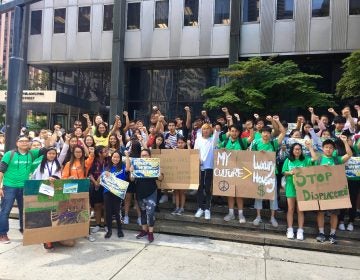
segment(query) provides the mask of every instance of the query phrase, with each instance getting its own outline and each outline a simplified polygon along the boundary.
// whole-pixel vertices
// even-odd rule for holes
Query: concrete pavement
[[[74,248],[57,247],[53,252],[46,252],[41,245],[22,246],[17,220],[10,220],[11,229],[9,235],[13,243],[0,245],[0,279],[95,279],[99,280],[106,279],[219,279],[223,280],[228,279],[322,279],[360,279],[360,257],[325,253],[285,248],[254,245],[214,240],[203,238],[174,236],[162,234],[156,234],[154,243],[149,245],[146,240],[136,240],[134,231],[125,231],[125,238],[119,239],[115,232],[110,240],[104,240],[104,231],[96,234],[97,242],[91,243],[83,237]]]

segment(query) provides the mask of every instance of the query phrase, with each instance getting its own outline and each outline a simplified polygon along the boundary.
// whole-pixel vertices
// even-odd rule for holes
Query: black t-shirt
[[[143,199],[149,196],[154,192],[157,190],[156,178],[136,178],[135,181],[135,192],[138,199]]]

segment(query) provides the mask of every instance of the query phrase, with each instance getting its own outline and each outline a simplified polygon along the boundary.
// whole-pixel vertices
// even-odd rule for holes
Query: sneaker
[[[93,228],[92,227],[91,233],[96,233],[100,230],[100,226],[98,225],[96,226]]]
[[[200,218],[204,213],[204,212],[200,207],[195,214],[196,219],[197,218]]]
[[[94,215],[94,211],[91,211],[90,216],[90,218],[94,218],[95,214]]]
[[[337,243],[336,236],[335,234],[330,234],[329,236],[329,240],[330,244],[336,244]]]
[[[93,235],[89,235],[88,238],[88,239],[90,242],[94,242],[96,240],[94,236]]]
[[[255,218],[253,222],[254,227],[255,226],[259,226],[260,223],[262,223],[262,220],[260,216],[259,216]]]
[[[119,238],[125,237],[124,236],[124,234],[121,228],[118,228],[117,234]]]
[[[244,216],[243,215],[239,215],[239,223],[241,224],[245,224],[246,222],[246,220]]]
[[[316,238],[317,242],[324,243],[326,240],[325,234],[323,233],[319,233],[317,237]]]
[[[184,208],[179,208],[178,212],[175,214],[181,216],[184,212]]]
[[[353,223],[349,223],[347,227],[348,232],[349,231],[353,231],[354,229]]]
[[[104,237],[106,238],[104,239],[107,239],[111,237],[112,235],[112,231],[110,230],[111,231],[107,231],[107,232]]]
[[[340,223],[338,227],[339,230],[344,231],[345,231],[345,227],[344,223]]]
[[[229,213],[224,217],[224,221],[229,222],[230,220],[234,220],[235,219],[235,215],[230,213]]]
[[[160,199],[159,202],[161,204],[167,202],[168,202],[168,195],[164,194],[163,194]]]
[[[154,236],[152,232],[149,232],[148,235],[148,240],[151,244],[154,240]]]
[[[124,216],[123,223],[124,224],[129,224],[129,216]]]
[[[104,230],[107,234],[108,230],[108,227],[106,226],[104,226]]]
[[[297,235],[296,239],[302,241],[304,240],[304,233],[303,229],[298,229],[297,231]]]
[[[287,231],[286,235],[288,239],[294,239],[294,233],[293,228],[288,228]]]
[[[138,217],[137,219],[137,223],[140,227],[142,225],[141,221],[141,217]]]
[[[271,217],[270,222],[274,228],[277,228],[278,227],[278,223],[276,219],[273,217]]]
[[[136,236],[137,239],[140,239],[148,235],[148,232],[143,230],[141,230]]]
[[[170,214],[173,215],[177,215],[177,214],[179,210],[179,208],[177,208]]]
[[[211,218],[211,214],[210,210],[206,209],[205,212],[205,220],[210,220]]]
[[[5,235],[0,235],[0,244],[7,244],[11,243],[10,239],[8,238],[7,234],[3,234]]]
[[[54,250],[54,248],[51,242],[47,242],[49,243],[45,243],[43,244],[44,248],[44,249],[49,250]]]

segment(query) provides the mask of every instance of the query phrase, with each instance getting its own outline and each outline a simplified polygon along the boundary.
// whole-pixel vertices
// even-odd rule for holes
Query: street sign
[[[23,103],[55,103],[56,101],[56,91],[54,91],[38,90],[30,91],[26,90],[28,91],[23,91],[22,100]],[[0,103],[6,103],[7,93],[7,91],[0,91]]]

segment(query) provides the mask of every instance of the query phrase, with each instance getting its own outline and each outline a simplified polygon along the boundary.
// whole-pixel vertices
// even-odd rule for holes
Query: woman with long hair
[[[57,151],[55,147],[51,147],[47,149],[45,154],[40,164],[34,172],[32,176],[32,179],[37,180],[47,180],[60,179],[61,175],[61,166],[57,158]]]
[[[102,213],[104,209],[104,200],[103,196],[104,188],[100,185],[99,178],[101,174],[104,170],[108,163],[107,159],[108,155],[108,152],[106,147],[100,145],[95,148],[95,157],[91,167],[89,171],[89,176],[91,184],[90,187],[90,205],[94,210],[96,225],[92,230],[92,233],[96,233],[100,230],[102,217]]]
[[[89,148],[89,156],[86,160],[85,157],[85,153],[83,147],[76,145],[73,150],[71,154],[70,161],[66,163],[62,172],[62,178],[65,179],[83,179],[87,178],[87,176],[94,159],[94,150],[93,148]]]
[[[296,191],[295,186],[293,182],[294,169],[297,168],[306,167],[312,165],[312,161],[311,158],[303,154],[303,149],[302,145],[298,143],[295,143],[291,145],[288,158],[285,161],[282,170],[283,175],[286,176],[285,194],[286,194],[288,206],[287,219],[287,224],[288,226],[286,236],[290,239],[294,239],[293,220],[294,213],[296,204]],[[304,232],[303,228],[304,224],[304,214],[297,206],[298,221],[297,240],[304,240]],[[306,144],[307,148],[309,149],[312,155],[315,154],[311,142],[307,139]]]

